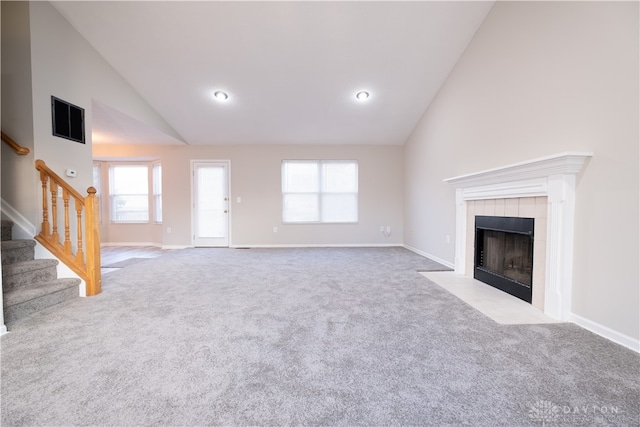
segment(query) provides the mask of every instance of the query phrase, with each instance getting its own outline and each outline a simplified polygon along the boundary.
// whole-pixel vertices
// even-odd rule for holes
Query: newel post
[[[88,195],[85,199],[85,224],[86,246],[86,260],[87,276],[90,278],[87,282],[86,296],[101,294],[101,275],[100,252],[100,246],[98,212],[98,201],[96,195],[96,189],[92,187],[87,188]]]

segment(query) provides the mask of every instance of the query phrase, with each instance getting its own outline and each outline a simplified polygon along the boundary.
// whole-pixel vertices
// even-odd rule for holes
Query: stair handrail
[[[30,150],[26,147],[24,147],[20,145],[3,131],[0,131],[0,136],[1,140],[7,144],[14,152],[20,155],[24,155],[29,154]]]
[[[99,235],[98,205],[95,188],[90,186],[87,190],[88,196],[82,195],[63,179],[47,166],[43,160],[37,159],[34,166],[40,173],[40,179],[42,187],[42,217],[41,230],[35,239],[55,255],[86,282],[86,296],[96,295],[101,292],[100,242]],[[77,241],[75,253],[70,238],[70,222],[69,207],[70,197],[75,200],[77,232]],[[64,205],[64,240],[61,241],[61,237],[58,231],[58,212],[57,199],[61,192]],[[82,226],[84,218],[84,239]],[[49,203],[49,192],[51,196],[51,203]],[[51,215],[51,222],[49,218],[49,211]]]

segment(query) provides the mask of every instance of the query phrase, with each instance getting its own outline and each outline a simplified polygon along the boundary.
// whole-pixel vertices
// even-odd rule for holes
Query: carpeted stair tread
[[[33,286],[41,282],[48,282],[57,279],[57,266],[59,262],[54,259],[38,259],[5,265],[2,270],[3,286],[3,291],[6,292],[20,287]]]
[[[78,288],[78,286],[81,282],[80,279],[74,278],[62,278],[47,282],[41,283],[35,286],[15,289],[4,293],[3,296],[3,301],[5,306],[5,310],[13,306],[53,294],[73,287]],[[78,297],[78,292],[76,292],[74,296]]]
[[[2,269],[2,289],[4,316],[4,323],[8,326],[39,311],[72,299],[78,298],[81,280],[76,278],[57,278],[57,266],[60,261],[53,259],[35,259],[35,251],[36,241],[31,239],[22,239],[12,240],[13,221],[1,220],[2,241],[0,242]]]
[[[16,239],[18,240],[1,241],[1,247],[3,251],[25,247],[35,247],[36,243],[35,240],[29,239]]]
[[[12,327],[15,323],[38,312],[56,305],[78,298],[79,294],[78,286],[80,279],[58,279],[52,282],[44,283],[39,286],[31,288],[18,289],[8,292],[3,295],[5,304],[4,309],[4,315],[5,323],[8,327]]]
[[[34,259],[36,260],[25,261],[4,266],[3,267],[2,274],[3,278],[12,275],[19,274],[35,270],[48,268],[57,266],[60,261],[53,259]]]
[[[19,240],[0,241],[1,247],[1,259],[3,267],[10,264],[26,261],[34,259],[36,241],[34,240],[19,239]]]

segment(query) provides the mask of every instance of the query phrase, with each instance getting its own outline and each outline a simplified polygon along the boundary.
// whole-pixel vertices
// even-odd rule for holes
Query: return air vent
[[[84,119],[84,109],[69,103],[54,96],[51,97],[52,115],[52,131],[53,135],[80,143],[85,144]]]

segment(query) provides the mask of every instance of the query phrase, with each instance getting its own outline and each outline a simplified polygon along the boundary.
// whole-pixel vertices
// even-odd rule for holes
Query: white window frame
[[[283,224],[357,224],[359,220],[359,185],[358,181],[359,175],[359,166],[357,160],[283,160],[281,166],[282,196],[282,220]],[[287,191],[285,180],[285,169],[287,164],[297,163],[315,164],[317,167],[318,178],[317,183],[317,187],[314,191],[306,192]],[[331,192],[323,189],[324,171],[323,165],[328,164],[337,164],[339,163],[355,165],[355,191],[351,192]],[[355,207],[355,220],[332,221],[324,220],[323,207],[323,197],[332,194],[351,195],[355,197],[356,206]],[[299,220],[301,221],[286,220],[286,204],[285,202],[286,196],[291,194],[305,194],[317,196],[317,220]]]
[[[93,187],[97,190],[95,195],[97,200],[98,211],[98,215],[99,223],[102,224],[102,167],[101,163],[92,163],[93,182]],[[97,174],[95,173],[97,169]]]
[[[153,190],[152,193],[152,200],[151,207],[152,205],[154,223],[158,224],[162,223],[163,214],[162,195],[162,167],[160,162],[156,162],[151,165],[152,170],[152,174],[151,185]]]

